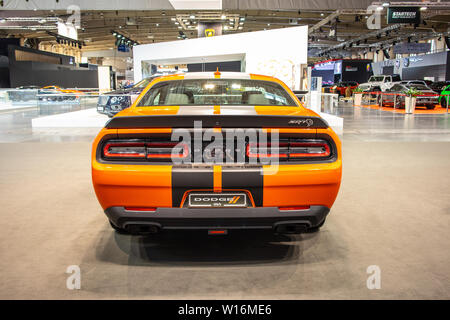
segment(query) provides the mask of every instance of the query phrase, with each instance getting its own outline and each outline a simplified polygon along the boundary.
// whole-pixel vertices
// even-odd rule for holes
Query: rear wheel
[[[372,92],[373,92],[375,93],[371,95],[371,99],[372,98],[378,99],[380,97],[381,89],[379,88],[373,88],[369,91]],[[378,103],[378,100],[377,101]]]
[[[429,110],[431,110],[435,109],[435,105],[428,105],[425,107]]]
[[[440,104],[442,108],[447,108],[447,102],[446,97],[442,97]]]
[[[380,93],[377,98],[377,102],[378,106],[383,107],[387,106],[385,105],[385,101]]]

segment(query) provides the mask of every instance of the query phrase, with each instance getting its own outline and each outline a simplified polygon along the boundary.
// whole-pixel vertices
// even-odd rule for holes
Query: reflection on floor
[[[426,115],[439,114],[445,114],[449,112],[446,108],[442,108],[440,105],[436,105],[434,109],[430,110],[429,111],[426,107],[418,106],[414,109],[414,114],[422,114]],[[378,110],[380,110],[398,113],[403,114],[405,114],[405,110],[404,108],[382,107],[377,104],[370,104],[366,105],[361,105],[361,107]]]

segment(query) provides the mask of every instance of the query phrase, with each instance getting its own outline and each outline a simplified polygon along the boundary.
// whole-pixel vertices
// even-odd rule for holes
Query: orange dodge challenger
[[[338,137],[319,115],[305,108],[289,88],[277,78],[252,74],[225,72],[201,72],[165,76],[154,79],[142,92],[131,107],[120,112],[106,124],[94,141],[92,151],[92,180],[97,197],[113,228],[121,232],[136,234],[145,234],[177,229],[203,229],[210,234],[225,234],[232,229],[269,229],[276,233],[298,233],[318,230],[323,224],[337,196],[341,181],[342,165],[341,145]]]

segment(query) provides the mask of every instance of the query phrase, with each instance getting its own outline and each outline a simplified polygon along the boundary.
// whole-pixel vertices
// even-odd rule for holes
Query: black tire
[[[442,108],[446,109],[447,107],[447,102],[446,97],[442,97],[440,104]]]
[[[325,218],[320,224],[314,227],[309,228],[306,233],[314,233],[319,231],[320,229],[324,224],[326,220]]]
[[[381,92],[381,89],[377,87],[376,87],[372,89],[371,88],[370,92]],[[372,94],[371,97],[373,98],[377,98],[381,95],[379,94]],[[378,103],[378,100],[377,101]]]
[[[111,226],[114,230],[120,234],[128,234],[130,233],[125,230],[125,229],[118,227],[115,225],[110,221],[109,221]]]
[[[383,104],[382,96],[380,95],[378,95],[377,100],[377,105],[381,107],[385,106]]]

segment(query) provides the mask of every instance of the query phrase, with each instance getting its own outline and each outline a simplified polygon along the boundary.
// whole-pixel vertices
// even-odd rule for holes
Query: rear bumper
[[[297,210],[281,211],[276,207],[231,208],[200,209],[184,208],[159,208],[153,212],[131,211],[125,210],[124,207],[111,207],[106,209],[105,213],[111,222],[118,227],[125,229],[133,225],[153,226],[159,229],[215,229],[219,228],[224,229],[275,229],[283,225],[301,225],[307,228],[312,228],[321,224],[325,219],[329,212],[329,208],[322,206],[312,206],[306,210]]]

